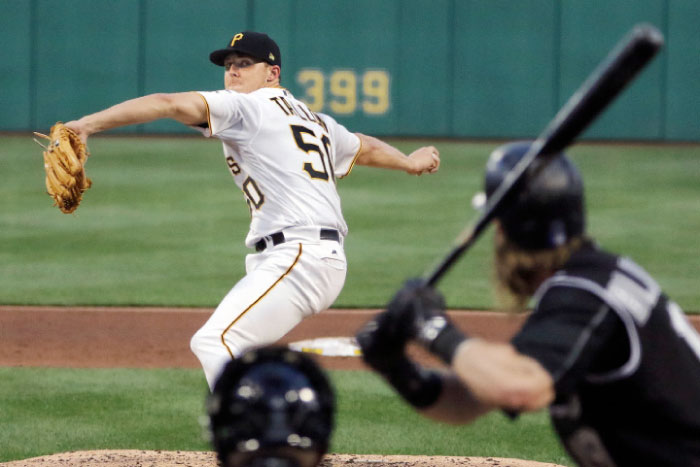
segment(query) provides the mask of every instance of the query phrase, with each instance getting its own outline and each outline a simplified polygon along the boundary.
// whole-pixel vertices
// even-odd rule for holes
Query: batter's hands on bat
[[[444,298],[440,292],[426,284],[424,279],[409,279],[397,293],[388,307],[387,313],[405,329],[404,334],[417,341],[448,364],[450,363],[459,344],[467,338],[459,331],[445,314],[445,303]]]
[[[394,362],[403,357],[406,344],[410,339],[418,339],[428,316],[441,314],[445,306],[444,301],[441,295],[425,285],[423,279],[409,279],[394,296],[385,311],[379,314],[362,328],[356,337],[361,348],[365,362],[380,372],[386,371]]]
[[[433,405],[442,392],[442,379],[436,372],[424,369],[418,364],[410,360],[405,353],[406,344],[414,335],[411,320],[406,319],[403,312],[414,305],[414,290],[412,286],[401,289],[390,303],[387,309],[368,322],[356,335],[357,341],[363,353],[363,358],[365,362],[384,377],[405,400],[416,408],[423,408]]]
[[[434,173],[438,171],[440,163],[439,151],[433,146],[425,146],[427,147],[422,147],[411,153],[408,157],[411,163],[409,169],[407,169],[407,173],[414,175],[421,175],[424,173]]]
[[[388,311],[384,311],[373,318],[360,329],[356,335],[356,339],[362,351],[363,360],[371,367],[382,374],[391,373],[395,364],[405,358],[404,353],[406,344],[409,339],[408,329],[399,322],[396,316]]]
[[[358,333],[356,337],[362,351],[365,362],[380,372],[386,372],[395,362],[404,357],[404,352],[407,341],[416,337],[408,310],[412,305],[415,296],[413,282],[418,283],[421,279],[414,279],[407,282],[405,286],[395,295],[388,306],[386,311],[380,313],[367,323]]]

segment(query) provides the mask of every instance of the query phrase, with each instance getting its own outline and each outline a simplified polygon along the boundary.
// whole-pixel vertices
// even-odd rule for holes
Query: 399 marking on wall
[[[299,70],[296,76],[296,81],[304,91],[304,95],[299,98],[314,112],[323,112],[341,115],[350,115],[359,111],[367,115],[376,116],[387,114],[390,107],[390,75],[386,70],[370,69],[360,72],[350,69],[343,69],[325,73],[318,69],[306,68]]]

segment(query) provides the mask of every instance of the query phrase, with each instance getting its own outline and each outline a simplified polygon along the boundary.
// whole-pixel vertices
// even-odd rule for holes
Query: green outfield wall
[[[0,105],[0,131],[46,130],[55,120],[69,120],[129,98],[154,92],[220,89],[223,70],[207,61],[210,51],[224,46],[236,32],[247,29],[266,31],[281,45],[283,60],[283,85],[305,100],[313,110],[329,113],[353,130],[379,135],[473,138],[515,138],[536,136],[610,49],[635,23],[648,22],[662,30],[668,44],[643,74],[584,135],[586,139],[629,140],[700,141],[700,0],[79,0],[0,0]],[[120,130],[145,133],[191,132],[175,122],[159,122]]]

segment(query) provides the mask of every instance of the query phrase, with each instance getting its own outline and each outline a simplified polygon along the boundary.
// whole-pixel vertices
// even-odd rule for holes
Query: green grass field
[[[242,245],[250,221],[246,204],[227,172],[219,143],[198,138],[149,138],[97,137],[90,141],[91,157],[86,168],[94,183],[75,215],[62,215],[45,193],[41,153],[30,137],[3,137],[0,146],[3,199],[0,218],[0,304],[61,304],[215,306],[243,272],[243,258],[249,251]],[[498,143],[441,142],[442,170],[434,176],[411,177],[399,172],[356,167],[350,176],[338,182],[350,233],[345,244],[350,266],[346,285],[335,307],[382,307],[405,278],[425,273],[444,257],[456,235],[476,216],[469,204],[473,194],[480,189],[485,159]],[[700,241],[700,150],[699,146],[580,145],[569,151],[585,175],[590,232],[604,247],[632,257],[658,279],[664,289],[687,311],[700,312],[700,263],[696,259]],[[491,243],[489,231],[440,284],[450,308],[492,308],[490,253]],[[393,141],[406,152],[425,142]],[[56,278],[70,277],[70,288]]]
[[[204,415],[204,402],[207,391],[201,371],[176,369],[143,370],[0,368],[0,398],[2,405],[0,420],[0,462],[77,450],[126,449],[203,451],[210,449],[201,420]],[[401,454],[514,457],[572,465],[554,438],[546,413],[542,412],[522,416],[516,423],[509,422],[504,415],[493,413],[468,426],[455,427],[433,422],[421,417],[399,399],[388,386],[372,373],[353,371],[330,371],[330,376],[336,391],[337,410],[331,452],[353,454]]]
[[[243,247],[249,216],[241,194],[227,174],[219,142],[190,138],[97,137],[90,141],[91,156],[87,168],[94,183],[75,215],[62,215],[45,193],[41,153],[28,136],[5,136],[0,139],[0,172],[3,201],[0,216],[0,304],[214,306],[242,274],[244,257],[249,251]],[[203,414],[204,380],[199,370],[93,370],[0,368],[0,461],[71,450],[110,448],[207,450],[197,419]],[[350,231],[346,246],[350,266],[348,280],[335,307],[382,307],[404,279],[425,273],[443,257],[455,236],[476,215],[469,206],[472,195],[480,188],[484,162],[497,143],[438,142],[443,162],[439,174],[417,178],[400,173],[356,167],[349,177],[338,182]],[[700,312],[699,272],[700,230],[700,147],[692,146],[577,145],[569,152],[586,177],[589,231],[606,248],[632,257],[658,279],[664,289],[688,312]],[[496,412],[467,427],[447,427],[421,418],[397,399],[384,383],[368,373],[331,372],[338,396],[338,415],[332,450],[339,453],[430,454],[516,457],[572,465],[555,440],[545,413],[526,415],[514,424]],[[488,232],[439,285],[451,308],[493,308],[495,302],[491,293],[490,236]],[[407,153],[425,142],[393,141]]]

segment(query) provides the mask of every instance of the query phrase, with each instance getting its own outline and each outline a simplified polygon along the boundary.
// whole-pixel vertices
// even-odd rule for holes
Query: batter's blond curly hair
[[[524,311],[530,299],[542,282],[563,266],[573,253],[589,240],[584,236],[574,237],[561,246],[551,249],[530,251],[521,249],[511,241],[507,237],[499,225],[494,236],[494,271],[496,283],[497,299],[506,310],[514,312]]]

